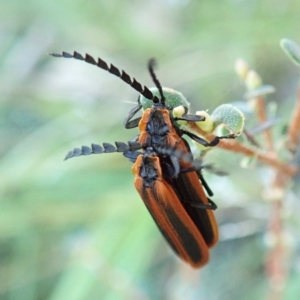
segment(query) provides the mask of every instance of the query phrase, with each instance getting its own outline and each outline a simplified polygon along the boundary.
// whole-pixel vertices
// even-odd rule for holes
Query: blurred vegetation
[[[208,109],[212,111],[217,105],[242,100],[244,90],[233,70],[234,60],[242,55],[259,73],[265,82],[274,85],[278,91],[270,98],[278,105],[278,114],[281,118],[276,128],[279,137],[290,117],[296,95],[299,72],[288,60],[279,47],[280,38],[286,37],[299,41],[300,0],[272,1],[198,1],[194,0],[104,1],[65,0],[61,1],[16,0],[8,1],[2,0],[0,14],[0,204],[0,300],[75,299],[263,299],[268,289],[264,268],[266,249],[265,235],[270,206],[260,196],[271,175],[266,168],[242,169],[238,163],[240,156],[217,149],[210,152],[206,160],[231,173],[227,178],[204,173],[215,195],[213,199],[219,207],[216,213],[220,228],[221,236],[219,244],[211,250],[211,262],[201,270],[193,270],[178,259],[167,246],[134,188],[130,164],[121,154],[85,157],[63,162],[64,155],[72,148],[86,144],[130,140],[138,130],[124,130],[122,121],[137,99],[137,93],[121,81],[101,70],[74,60],[55,59],[46,53],[75,50],[100,57],[126,71],[147,86],[153,86],[145,66],[149,57],[156,57],[159,64],[157,75],[163,85],[181,91],[191,103],[194,110]],[[286,203],[286,228],[290,238],[289,278],[284,299],[299,299],[300,292],[299,243],[299,178],[296,178]],[[249,122],[246,126],[256,125]]]

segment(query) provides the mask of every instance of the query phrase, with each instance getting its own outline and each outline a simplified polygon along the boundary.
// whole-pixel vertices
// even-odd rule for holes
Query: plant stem
[[[297,96],[297,100],[291,121],[289,127],[288,133],[288,137],[287,146],[289,150],[293,153],[295,154],[299,139],[300,127],[300,86],[298,89]]]
[[[217,146],[223,149],[224,149],[242,154],[246,155],[247,156],[253,156],[257,158],[257,160],[283,172],[291,176],[293,176],[297,173],[298,169],[298,168],[280,161],[275,157],[271,155],[267,152],[262,152],[261,150],[255,149],[246,145],[244,145],[235,140],[221,140]]]
[[[256,103],[256,108],[257,116],[260,124],[261,123],[262,124],[267,121],[266,106],[266,100],[264,97],[260,96],[253,99]],[[271,153],[274,152],[273,140],[272,137],[271,130],[267,129],[263,132],[265,138],[267,150],[271,152]]]

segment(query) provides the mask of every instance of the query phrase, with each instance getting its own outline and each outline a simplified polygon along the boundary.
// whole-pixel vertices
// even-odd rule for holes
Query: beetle
[[[150,59],[148,63],[148,70],[156,86],[150,90],[145,86],[143,87],[134,77],[133,79],[123,70],[121,71],[112,64],[109,65],[99,57],[97,62],[91,55],[87,54],[83,56],[79,53],[74,51],[73,55],[67,52],[62,52],[62,54],[53,53],[49,54],[55,57],[74,58],[97,66],[111,73],[120,78],[140,93],[138,100],[138,105],[130,111],[124,121],[125,128],[133,128],[138,126],[140,133],[135,140],[146,147],[150,146],[154,147],[161,146],[177,147],[186,153],[190,153],[190,148],[187,142],[181,137],[184,133],[197,142],[206,147],[217,145],[221,139],[235,138],[237,135],[231,134],[224,136],[217,136],[210,142],[191,132],[184,130],[177,126],[176,121],[185,121],[194,123],[205,120],[205,116],[194,115],[188,114],[188,103],[181,93],[168,88],[162,88],[154,72],[155,59]],[[169,114],[175,108],[182,106],[183,110],[179,117],[173,117]],[[213,195],[201,174],[198,174],[200,179],[210,196]],[[141,117],[132,120],[133,116],[143,107],[145,109]],[[191,178],[191,176],[182,176],[186,178],[181,183],[185,182],[190,187],[187,183],[187,177]],[[171,156],[171,159],[176,160],[176,158]]]
[[[212,204],[207,201],[196,202],[194,198],[189,199],[178,192],[171,179],[177,177],[181,174],[192,174],[196,176],[193,180],[199,181],[194,170],[200,167],[195,165],[192,169],[181,169],[176,166],[176,162],[169,159],[172,156],[184,161],[189,164],[193,163],[193,159],[191,155],[185,155],[179,150],[172,148],[162,147],[158,147],[156,151],[151,147],[143,148],[141,144],[136,142],[128,142],[128,144],[121,142],[115,142],[115,146],[108,143],[103,143],[103,146],[96,144],[92,144],[91,148],[86,146],[69,151],[65,159],[69,159],[76,156],[107,153],[120,152],[131,161],[135,163],[133,164],[132,171],[135,177],[134,184],[143,201],[162,234],[171,247],[178,256],[193,267],[198,268],[206,264],[209,259],[209,249],[217,240],[218,233],[217,226],[212,213],[210,209]],[[198,217],[196,211],[201,212],[201,218],[195,222],[195,217]],[[201,200],[207,199],[202,188],[199,194],[203,193]],[[187,188],[184,192],[189,193]],[[207,213],[209,218],[205,217]],[[136,151],[142,149],[142,151]]]
[[[169,90],[161,86],[153,70],[155,63],[153,59],[149,61],[148,68],[151,76],[156,86],[152,91],[139,83],[135,79],[131,80],[130,76],[123,71],[121,72],[113,65],[108,66],[100,57],[97,62],[88,54],[84,57],[76,51],[73,55],[66,52],[60,54],[51,54],[57,57],[76,58],[98,66],[119,77],[142,94],[138,101],[138,105],[130,111],[124,122],[126,128],[139,127],[140,134],[132,141],[138,143],[143,151],[140,157],[131,157],[131,152],[121,143],[116,144],[118,152],[123,152],[125,156],[134,162],[133,171],[134,175],[139,178],[135,186],[144,202],[159,203],[165,197],[170,206],[175,196],[173,211],[177,209],[184,215],[189,215],[187,227],[196,228],[197,234],[191,233],[195,239],[204,240],[204,244],[200,241],[198,247],[207,248],[212,247],[218,240],[218,227],[212,210],[216,209],[216,205],[207,197],[203,189],[202,184],[210,197],[213,195],[202,175],[193,165],[193,158],[187,162],[183,157],[191,154],[189,145],[181,135],[185,134],[204,146],[215,146],[223,138],[235,138],[231,135],[218,137],[210,142],[192,133],[182,130],[175,122],[181,120],[191,122],[197,122],[206,120],[203,116],[189,115],[186,105],[180,117],[172,117],[171,111],[184,102],[169,101]],[[81,149],[77,148],[69,152],[66,158],[88,154],[114,152],[110,144],[105,143],[102,151],[95,143],[91,148],[84,146]],[[161,223],[157,224],[171,246],[179,256],[188,261],[192,266],[197,267],[205,264],[208,259],[208,254],[199,259],[199,263],[191,263],[179,248],[179,242],[174,242],[170,234],[166,234]],[[152,102],[152,106],[146,108],[141,117],[132,120],[133,116],[142,108],[142,96]],[[154,211],[146,205],[155,220],[159,219],[169,211],[164,208],[160,211],[158,205]],[[151,179],[151,173],[157,180],[152,184],[162,187],[157,190],[148,185],[145,193],[144,185]],[[169,150],[176,149],[182,152],[180,156]],[[144,177],[140,176],[139,170],[144,170]],[[187,243],[183,243],[180,248],[188,247]],[[153,155],[149,154],[147,149],[152,149]],[[160,148],[169,149],[166,153]],[[179,236],[184,233],[177,232]],[[163,225],[166,227],[167,221]]]

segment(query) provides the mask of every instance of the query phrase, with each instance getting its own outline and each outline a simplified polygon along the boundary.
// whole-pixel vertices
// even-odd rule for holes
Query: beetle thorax
[[[156,108],[152,108],[149,117],[146,128],[146,132],[148,133],[150,142],[149,140],[150,145],[154,147],[159,146],[165,146],[167,143],[167,137],[170,132],[170,130],[169,126],[166,121],[166,117],[169,118],[169,111],[166,109]]]

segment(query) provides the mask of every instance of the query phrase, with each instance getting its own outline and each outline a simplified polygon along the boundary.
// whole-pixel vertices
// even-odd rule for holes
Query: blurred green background
[[[219,104],[241,100],[245,91],[233,70],[234,60],[242,56],[259,72],[265,82],[276,87],[277,93],[269,98],[278,104],[282,124],[288,120],[295,98],[299,72],[285,56],[279,46],[280,39],[285,37],[299,41],[300,0],[249,1],[177,0],[120,1],[68,0],[57,1],[19,0],[8,1],[2,0],[0,14],[0,251],[0,300],[46,300],[117,299],[263,299],[268,290],[264,267],[267,250],[265,235],[271,205],[263,201],[261,195],[264,187],[271,179],[272,173],[267,169],[242,169],[237,162],[241,157],[216,149],[208,155],[207,162],[214,162],[216,167],[231,173],[227,178],[205,173],[206,177],[215,194],[213,198],[219,207],[216,213],[221,232],[220,242],[211,250],[211,262],[201,270],[193,270],[178,259],[167,246],[134,188],[130,162],[118,153],[63,161],[64,155],[75,147],[92,143],[127,141],[139,132],[123,128],[123,119],[136,101],[138,94],[120,80],[104,71],[82,62],[50,57],[46,53],[77,50],[111,62],[149,87],[153,86],[146,68],[147,60],[151,57],[158,59],[157,75],[162,85],[181,91],[191,103],[194,110],[213,109]],[[287,232],[291,242],[290,258],[287,262],[290,274],[284,299],[299,299],[300,292],[299,227],[299,201],[296,180],[294,190],[290,192],[285,215]]]

